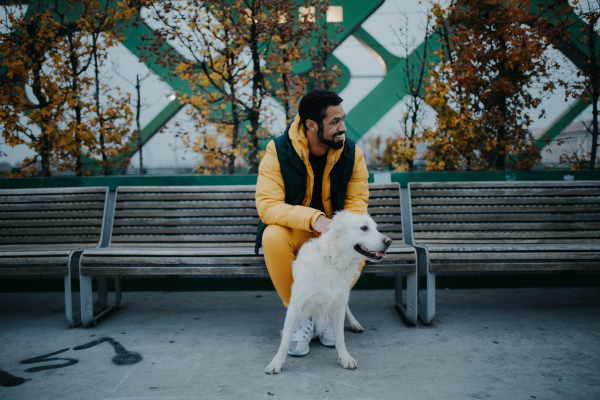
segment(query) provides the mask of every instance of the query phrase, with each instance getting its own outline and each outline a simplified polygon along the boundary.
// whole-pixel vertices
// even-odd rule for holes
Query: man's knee
[[[277,225],[268,225],[263,233],[262,242],[263,247],[268,248],[272,246],[281,246],[285,242],[289,241],[290,232],[290,228],[285,227]]]

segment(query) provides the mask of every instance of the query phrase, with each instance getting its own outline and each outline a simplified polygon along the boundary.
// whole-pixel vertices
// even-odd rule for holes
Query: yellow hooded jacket
[[[270,141],[265,154],[260,163],[255,199],[258,212],[261,219],[266,225],[278,225],[301,230],[312,231],[315,221],[322,212],[316,209],[308,207],[312,199],[314,176],[308,157],[309,153],[308,142],[298,114],[289,129],[288,133],[297,154],[302,158],[307,170],[307,178],[305,198],[300,206],[294,206],[285,203],[285,188],[274,141]],[[368,185],[368,172],[362,150],[356,145],[353,173],[348,184],[344,205],[344,209],[356,214],[362,214],[367,212],[367,204],[369,196]],[[343,148],[336,150],[330,148],[327,155],[327,161],[323,177],[322,198],[326,216],[331,219],[332,215],[330,173],[335,163],[341,155]]]

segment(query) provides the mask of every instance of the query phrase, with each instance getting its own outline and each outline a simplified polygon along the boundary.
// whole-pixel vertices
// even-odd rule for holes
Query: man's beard
[[[323,125],[318,123],[317,139],[322,143],[335,150],[340,149],[344,146],[344,141],[342,140],[338,142],[332,141],[334,140],[329,140],[324,138],[324,132]]]

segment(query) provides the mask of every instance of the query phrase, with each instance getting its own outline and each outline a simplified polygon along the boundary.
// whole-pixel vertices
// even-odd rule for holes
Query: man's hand
[[[320,215],[316,220],[313,227],[314,230],[320,233],[323,233],[329,230],[329,224],[331,224],[332,220],[328,218],[323,215]]]

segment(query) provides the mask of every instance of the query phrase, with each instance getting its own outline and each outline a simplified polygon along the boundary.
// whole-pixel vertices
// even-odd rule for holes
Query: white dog
[[[318,238],[310,240],[302,246],[292,266],[294,280],[290,302],[287,311],[279,350],[264,372],[268,374],[281,372],[294,331],[299,322],[304,318],[312,317],[315,323],[315,330],[319,335],[328,324],[334,328],[335,345],[342,368],[357,369],[357,363],[347,351],[344,340],[344,316],[347,316],[352,330],[362,332],[363,328],[353,316],[347,304],[351,286],[358,276],[360,262],[364,259],[377,262],[384,258],[392,240],[386,236],[378,232],[376,224],[368,214],[356,215],[346,211],[340,211],[335,214],[328,230]]]

